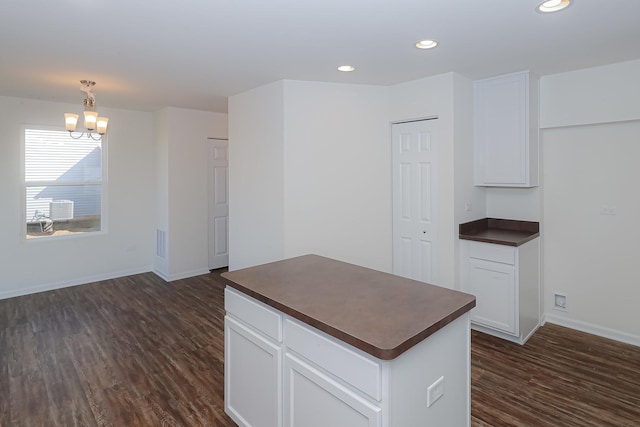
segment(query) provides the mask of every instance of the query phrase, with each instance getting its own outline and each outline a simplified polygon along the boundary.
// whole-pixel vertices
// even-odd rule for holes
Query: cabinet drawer
[[[511,265],[515,265],[515,261],[516,247],[510,246],[477,242],[469,242],[469,256],[473,258],[491,261]]]
[[[286,319],[284,324],[285,338],[285,343],[287,347],[369,396],[379,401],[381,400],[381,367],[379,363],[357,353],[346,346],[324,336],[296,322]]]
[[[225,309],[227,313],[241,320],[267,336],[279,342],[282,342],[282,315],[275,310],[256,300],[226,286],[225,291]]]

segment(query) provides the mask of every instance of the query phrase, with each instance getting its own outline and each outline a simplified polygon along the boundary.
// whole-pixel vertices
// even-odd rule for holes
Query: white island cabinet
[[[225,293],[225,307],[227,314],[225,318],[225,379],[231,381],[225,381],[225,410],[240,426],[282,426],[282,343],[282,315],[258,302],[227,289]]]
[[[350,288],[349,281],[341,282],[329,273],[319,274],[317,284],[327,280],[331,282],[325,289],[307,294],[308,288],[302,285],[303,298],[292,296],[292,289],[286,286],[247,288],[247,278],[240,269],[237,276],[233,272],[224,274],[230,283],[243,283],[237,288],[228,285],[225,291],[225,410],[238,425],[249,427],[411,427],[415,426],[462,427],[470,425],[470,334],[469,311],[474,305],[473,296],[443,288],[444,294],[432,301],[437,306],[451,304],[450,315],[433,324],[432,318],[427,322],[433,330],[423,339],[420,335],[396,348],[379,348],[378,357],[344,341],[350,341],[369,350],[370,341],[352,333],[359,330],[358,325],[352,330],[343,327],[343,322],[366,326],[370,313],[362,312],[362,305],[333,323],[338,329],[327,327],[329,334],[309,324],[326,328],[322,317],[308,298],[326,296],[320,305],[333,301],[333,307],[327,307],[335,319],[335,305],[346,304],[335,299],[337,290],[342,287]],[[283,262],[285,266],[303,265],[321,267],[351,266],[316,256],[307,256]],[[407,331],[394,330],[393,319],[386,319],[391,310],[381,314],[377,322],[388,322],[387,326],[370,323],[369,328],[379,328],[402,337]],[[416,294],[391,300],[382,292],[387,305],[411,303]],[[273,269],[255,267],[255,277],[267,277]],[[353,266],[360,273],[365,270],[379,279],[372,291],[376,289],[381,273]],[[398,283],[414,282],[397,276],[384,275]],[[345,292],[352,295],[355,305],[366,296]],[[364,306],[382,307],[382,300]],[[430,288],[430,300],[440,292]],[[401,324],[406,312],[396,312]],[[399,285],[397,292],[408,291]],[[266,299],[269,304],[252,297]],[[381,335],[379,330],[371,336]]]

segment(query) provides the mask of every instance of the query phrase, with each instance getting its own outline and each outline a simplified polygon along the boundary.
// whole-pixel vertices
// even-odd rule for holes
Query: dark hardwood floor
[[[217,272],[204,276],[167,283],[150,273],[4,300],[0,300],[0,426],[235,426],[223,411],[223,288]],[[474,331],[472,339],[472,426],[640,426],[640,349],[556,326],[546,324],[522,347]]]
[[[523,347],[479,332],[472,332],[472,425],[477,427],[502,426],[576,426],[585,427],[624,426],[635,427],[640,426],[640,348],[554,325],[546,324],[537,331]]]

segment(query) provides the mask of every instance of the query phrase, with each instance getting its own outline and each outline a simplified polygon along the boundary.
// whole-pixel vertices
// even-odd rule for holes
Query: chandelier
[[[78,139],[85,135],[89,138],[97,141],[101,140],[103,135],[106,134],[108,121],[109,119],[105,117],[98,117],[98,114],[95,110],[95,95],[92,91],[92,87],[96,84],[94,81],[86,80],[80,80],[81,85],[80,90],[85,94],[85,98],[83,102],[84,110],[84,126],[85,130],[78,136],[74,136],[72,132],[75,132],[79,115],[71,113],[64,113],[66,129],[73,139]],[[93,134],[97,132],[97,137]]]

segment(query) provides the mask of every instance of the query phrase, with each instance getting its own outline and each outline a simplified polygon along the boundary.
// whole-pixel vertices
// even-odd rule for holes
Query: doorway
[[[228,218],[229,212],[228,189],[228,140],[220,138],[208,138],[208,227],[208,235],[209,269],[212,270],[228,266],[229,255],[228,250]]]
[[[438,192],[437,143],[438,122],[437,118],[396,123],[392,124],[392,174],[393,206],[393,274],[429,283],[438,283],[437,253],[437,234],[438,230],[437,213]]]

